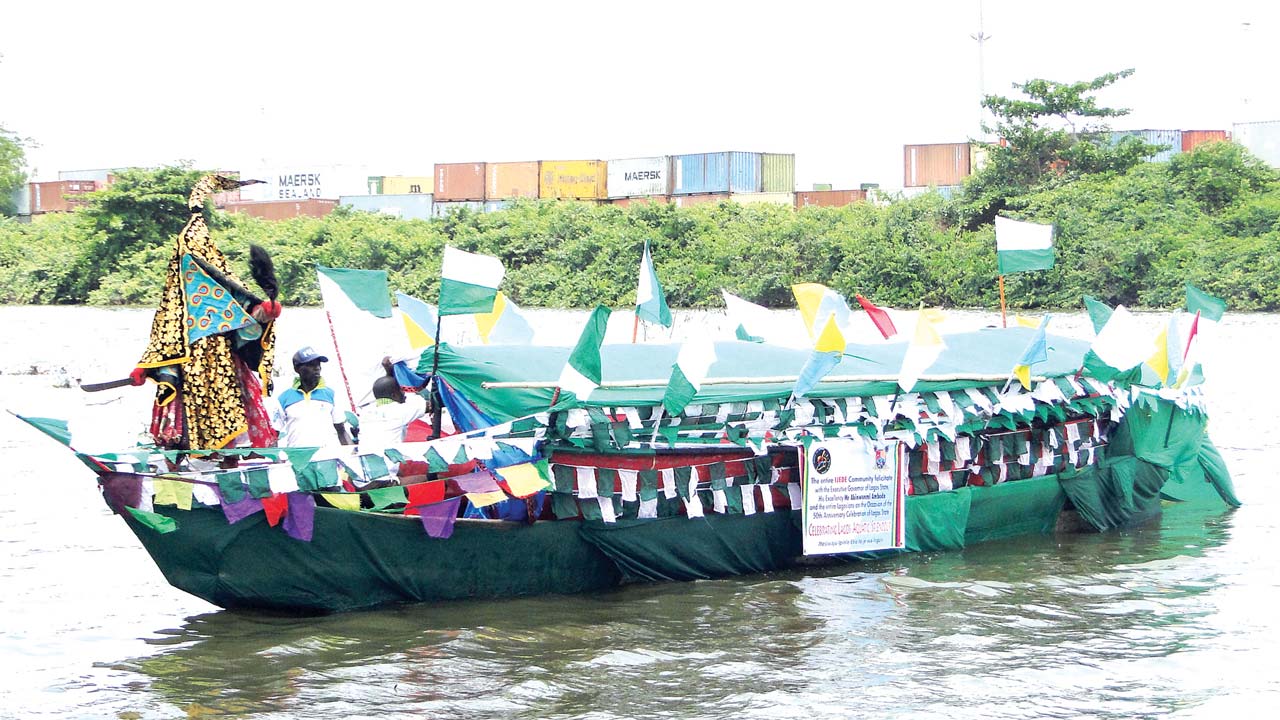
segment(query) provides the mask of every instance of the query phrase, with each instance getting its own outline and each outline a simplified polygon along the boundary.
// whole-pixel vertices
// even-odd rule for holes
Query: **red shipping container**
[[[241,213],[272,221],[281,220],[297,217],[323,217],[332,212],[339,202],[332,199],[309,198],[301,200],[255,201],[229,202],[224,209],[228,212]]]
[[[944,143],[946,144],[904,145],[904,187],[921,187],[959,185],[971,172],[971,155],[969,143]]]
[[[867,192],[863,190],[825,190],[823,191],[796,191],[795,196],[795,205],[797,209],[810,206],[829,207],[840,207],[856,202],[865,202],[867,198]]]
[[[96,182],[91,180],[62,180],[58,181],[38,182],[29,183],[30,203],[30,211],[31,215],[53,212],[68,212],[84,205],[86,201],[82,196],[98,189]]]
[[[1182,143],[1181,148],[1182,152],[1189,152],[1198,146],[1209,142],[1228,141],[1228,133],[1224,130],[1184,130],[1182,133]]]
[[[435,164],[434,169],[434,181],[433,200],[437,202],[480,201],[485,200],[486,172],[486,163],[465,163]]]

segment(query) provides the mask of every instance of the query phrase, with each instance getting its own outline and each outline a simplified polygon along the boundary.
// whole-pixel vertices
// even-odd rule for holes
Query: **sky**
[[[1222,0],[1213,3],[996,0],[899,0],[892,2],[666,2],[284,2],[224,0],[216,3],[64,1],[8,4],[0,14],[0,125],[31,141],[27,166],[33,180],[56,180],[58,171],[190,162],[205,169],[337,167],[369,175],[430,175],[435,162],[604,159],[732,150],[795,153],[798,190],[819,182],[850,189],[868,181],[901,188],[903,144],[962,142],[978,135],[980,93],[1014,95],[1013,84],[1035,78],[1072,82],[1131,67],[1136,74],[1098,95],[1103,105],[1133,109],[1110,124],[1117,129],[1230,129],[1235,122],[1280,120],[1280,101],[1266,52],[1280,45],[1280,7],[1275,3]],[[979,59],[978,29],[987,36]]]

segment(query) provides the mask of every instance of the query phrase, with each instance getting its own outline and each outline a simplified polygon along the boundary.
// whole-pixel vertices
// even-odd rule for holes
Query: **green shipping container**
[[[790,193],[795,191],[795,154],[783,154],[761,153],[762,192],[769,193]]]

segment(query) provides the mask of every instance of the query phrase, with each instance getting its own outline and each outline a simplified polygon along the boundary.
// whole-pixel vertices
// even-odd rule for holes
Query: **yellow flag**
[[[158,505],[178,505],[177,491],[176,486],[178,481],[164,479],[160,478],[156,478],[153,482],[154,494],[153,504]]]
[[[1037,328],[1039,327],[1040,321],[1033,318],[1026,318],[1020,315],[1015,315],[1015,321],[1017,325],[1022,327]]]
[[[466,497],[473,507],[484,507],[495,504],[507,499],[507,495],[501,491],[496,492],[478,493],[466,493]]]
[[[1167,380],[1169,373],[1168,340],[1168,328],[1164,327],[1155,339],[1156,351],[1145,361],[1161,380],[1162,384],[1167,384]]]
[[[815,283],[793,284],[792,289],[800,312],[806,327],[812,336],[813,330],[820,304],[828,290],[825,286]]]
[[[823,330],[816,343],[815,348],[816,352],[844,352],[846,348],[846,342],[837,324],[835,314],[829,316]]]
[[[322,493],[321,496],[335,508],[347,510],[359,510],[360,506],[360,493]]]
[[[493,309],[490,313],[476,313],[474,316],[478,331],[483,343],[488,344],[490,335],[506,308],[507,301],[503,292],[498,291],[495,298]]]
[[[1019,365],[1014,368],[1014,374],[1024,388],[1029,390],[1031,388],[1030,371],[1030,365]]]
[[[519,465],[499,468],[495,470],[507,483],[512,495],[518,498],[523,498],[550,487],[550,482],[540,471],[537,463],[525,463]]]
[[[409,339],[411,347],[416,348],[421,348],[428,347],[434,344],[434,338],[406,313],[401,312],[401,317],[405,326]]]

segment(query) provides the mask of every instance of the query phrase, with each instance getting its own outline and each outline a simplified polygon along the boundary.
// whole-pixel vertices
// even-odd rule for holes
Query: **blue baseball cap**
[[[322,362],[328,362],[329,360],[326,356],[322,355],[309,345],[298,350],[293,356],[292,361],[294,365],[306,364],[318,360]]]

